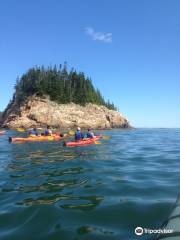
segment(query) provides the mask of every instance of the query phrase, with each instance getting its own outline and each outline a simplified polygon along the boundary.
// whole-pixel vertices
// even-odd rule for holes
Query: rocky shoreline
[[[6,127],[11,129],[15,129],[21,127],[26,128],[30,128],[34,126],[39,127],[44,127],[48,125],[55,128],[70,129],[76,128],[78,126],[85,128],[91,127],[95,129],[100,129],[123,128],[127,128],[131,127],[131,126],[127,118],[123,116],[120,112],[114,110],[110,110],[104,106],[97,105],[89,103],[84,106],[79,105],[74,103],[64,104],[59,104],[50,100],[48,97],[40,98],[36,96],[30,96],[24,103],[19,106],[15,101],[10,104],[7,108],[3,117],[1,124],[2,127]]]

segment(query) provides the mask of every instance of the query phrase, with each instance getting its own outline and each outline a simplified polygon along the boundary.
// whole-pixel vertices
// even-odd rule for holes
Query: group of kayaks
[[[9,142],[36,142],[53,141],[59,141],[65,139],[65,138],[55,134],[51,135],[53,136],[43,136],[25,137],[9,137]],[[76,141],[72,141],[66,142],[65,141],[63,145],[68,147],[83,146],[94,144],[97,140],[99,140],[101,136],[96,136],[93,138],[87,138],[82,140]]]
[[[38,136],[20,137],[9,137],[9,142],[15,143],[17,142],[21,143],[30,142],[37,142],[54,141],[58,141],[67,139],[67,136],[65,137],[58,134],[53,134],[50,136]],[[64,141],[64,143],[63,145],[68,147],[83,146],[94,144],[101,138],[101,135],[99,135],[92,138],[86,138],[82,140],[76,141]]]
[[[53,134],[49,136],[40,135],[38,136],[19,137],[9,137],[9,142],[14,143],[18,143],[33,142],[38,142],[55,141],[66,140],[67,138],[67,136],[65,134],[64,136],[60,134]],[[83,146],[89,145],[96,144],[98,140],[102,137],[102,135],[98,135],[92,138],[87,138],[77,141],[64,141],[63,145],[68,147]],[[0,131],[0,135],[3,135],[7,132],[5,131]]]

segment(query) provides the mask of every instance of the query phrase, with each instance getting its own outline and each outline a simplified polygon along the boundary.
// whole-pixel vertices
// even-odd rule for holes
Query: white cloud
[[[91,27],[86,27],[85,29],[85,33],[91,37],[92,39],[92,40],[105,42],[106,43],[111,43],[112,41],[112,33],[109,33],[97,32]]]

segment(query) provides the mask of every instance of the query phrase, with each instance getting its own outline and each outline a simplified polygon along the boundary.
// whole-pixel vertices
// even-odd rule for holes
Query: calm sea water
[[[62,146],[62,142],[54,142],[15,144],[8,144],[7,137],[18,134],[10,131],[5,135],[0,137],[0,240],[61,240],[76,240],[80,239],[87,240],[100,239],[111,240],[148,239],[153,236],[145,235],[139,238],[134,233],[135,227],[158,228],[168,216],[175,200],[180,191],[180,129],[137,129],[135,130],[114,130],[103,133],[111,136],[111,140],[102,140],[102,144],[75,148],[66,148]]]

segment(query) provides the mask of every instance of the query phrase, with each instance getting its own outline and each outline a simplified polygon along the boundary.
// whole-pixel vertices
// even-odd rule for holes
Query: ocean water
[[[137,226],[154,229],[159,228],[169,215],[173,204],[180,191],[180,129],[137,129],[133,130],[115,130],[102,133],[112,137],[108,140],[102,140],[102,144],[83,147],[69,148],[62,146],[62,142],[51,142],[16,144],[8,144],[8,136],[16,136],[16,132],[9,131],[6,135],[0,137],[0,240],[7,240],[94,240],[114,240],[151,239],[155,236],[145,234],[140,237],[135,235],[134,230]]]

